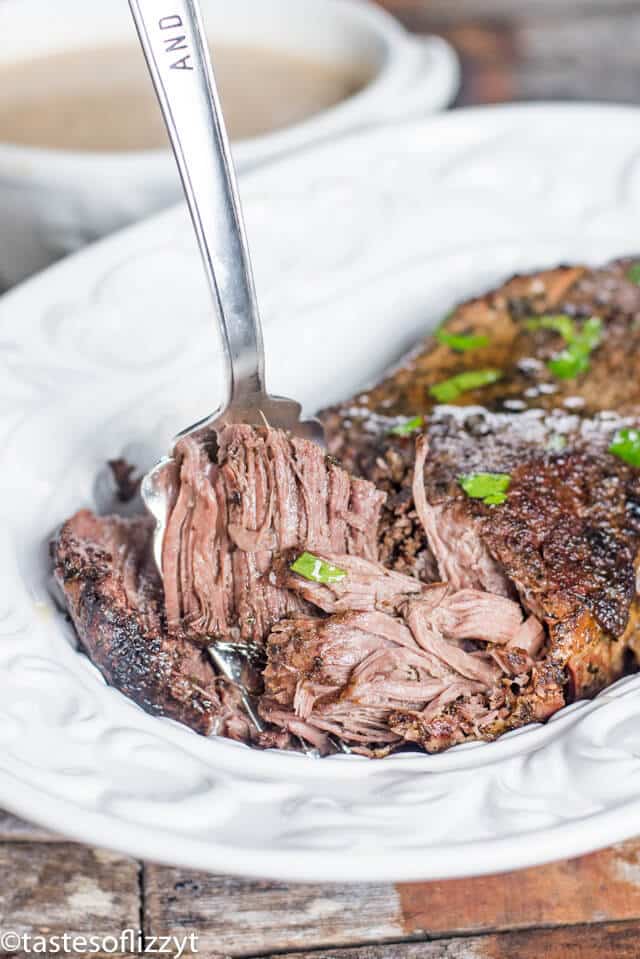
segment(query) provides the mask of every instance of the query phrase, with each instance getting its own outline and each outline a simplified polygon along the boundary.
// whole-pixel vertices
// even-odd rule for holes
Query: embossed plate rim
[[[312,835],[316,819],[328,837],[326,846],[315,846],[293,834],[280,849],[267,835],[261,844],[222,843],[224,828],[212,823],[191,835],[177,827],[153,826],[156,805],[150,797],[123,794],[105,777],[95,803],[92,799],[93,780],[69,754],[69,770],[55,773],[67,790],[76,784],[86,792],[84,805],[33,785],[34,780],[49,773],[45,756],[29,770],[4,745],[0,728],[0,802],[8,808],[79,840],[106,845],[136,856],[194,867],[248,875],[311,880],[391,880],[440,878],[500,871],[579,853],[625,838],[640,830],[640,801],[630,798],[592,800],[592,811],[578,787],[572,801],[584,811],[563,822],[518,832],[517,822],[536,815],[544,819],[544,798],[536,807],[536,795],[523,797],[533,805],[518,811],[510,827],[507,806],[500,812],[490,837],[456,842],[450,838],[411,845],[411,835],[394,838],[394,786],[411,783],[426,788],[476,772],[476,783],[494,766],[497,775],[516,771],[526,783],[527,770],[551,743],[558,754],[572,736],[585,738],[584,776],[589,775],[590,750],[595,748],[598,767],[598,736],[606,714],[630,712],[640,696],[640,678],[625,678],[593,703],[570,706],[546,725],[512,733],[495,744],[459,748],[437,757],[399,756],[378,763],[340,757],[317,764],[298,756],[255,752],[229,743],[202,740],[172,722],[150,718],[101,683],[94,668],[71,652],[56,649],[55,667],[65,664],[65,677],[89,687],[126,730],[127,723],[138,737],[130,743],[131,755],[152,753],[162,745],[180,752],[190,773],[202,779],[175,804],[177,811],[199,801],[216,803],[215,772],[220,773],[220,807],[233,829],[233,808],[243,809],[241,789],[249,787],[268,796],[264,814],[290,808],[294,820],[300,807],[302,828]],[[432,137],[437,154],[438,132],[465,147],[491,130],[496,137],[495,169],[505,164],[504,137],[511,125],[562,121],[584,129],[587,124],[610,123],[621,130],[637,124],[640,112],[634,108],[581,105],[532,105],[464,111],[418,124],[402,124],[389,130],[364,133],[258,171],[245,180],[249,208],[262,188],[280,182],[285,192],[295,170],[303,184],[326,157],[365,157],[378,146],[389,154],[395,143],[423,145],[426,137]],[[56,267],[8,295],[0,304],[0,323],[15,324],[32,309],[43,310],[75,284],[89,295],[134,253],[157,247],[158,237],[170,235],[182,214],[175,210],[108,240]],[[380,260],[357,261],[357,249],[354,262],[341,272],[341,264],[324,264],[334,280],[323,300],[305,301],[301,283],[302,308],[313,321],[315,311],[333,304],[366,297],[353,289],[380,273]],[[374,282],[400,295],[419,267],[420,250],[408,250],[404,261],[397,251],[386,268],[397,270],[397,278],[380,277]],[[36,622],[31,611],[32,670],[36,689],[39,671],[49,654],[46,624]],[[334,823],[342,817],[347,824],[365,822],[361,838],[336,847]],[[401,817],[437,808],[437,793],[421,805],[409,789],[404,796]],[[634,776],[640,769],[634,750],[616,757],[606,745],[607,759]],[[472,815],[491,814],[494,798],[490,793],[470,807]],[[553,230],[537,234],[538,245],[554,250]],[[509,241],[499,230],[490,239],[498,251]],[[287,325],[278,313],[268,320],[268,329]],[[108,741],[116,751],[124,746],[114,729]],[[409,188],[396,183],[397,195],[410,199]],[[462,252],[444,248],[442,262]],[[91,723],[96,717],[87,717],[88,741],[91,746]],[[81,304],[77,334],[83,336]],[[628,138],[640,151],[640,136]],[[373,171],[370,188],[375,192],[377,172]],[[451,795],[456,802],[461,791],[452,787]],[[581,249],[590,250],[588,236]],[[390,836],[380,834],[387,823]]]

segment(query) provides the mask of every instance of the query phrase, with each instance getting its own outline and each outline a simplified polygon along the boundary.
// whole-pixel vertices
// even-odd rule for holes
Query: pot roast
[[[640,640],[636,575],[640,538],[640,383],[634,373],[640,342],[640,293],[633,260],[596,269],[566,267],[513,279],[497,291],[462,305],[380,384],[323,414],[331,453],[275,429],[236,426],[179,441],[168,489],[170,508],[160,576],[150,554],[152,527],[147,518],[98,517],[83,509],[64,524],[52,546],[54,569],[82,646],[109,682],[150,712],[171,717],[204,734],[216,733],[262,746],[296,747],[301,740],[327,754],[340,742],[353,751],[377,757],[407,745],[434,752],[465,741],[494,738],[507,730],[549,717],[566,703],[595,694],[635,666]],[[216,673],[205,648],[214,637],[247,644],[264,657],[255,693],[266,729],[258,734],[244,712],[238,692]]]

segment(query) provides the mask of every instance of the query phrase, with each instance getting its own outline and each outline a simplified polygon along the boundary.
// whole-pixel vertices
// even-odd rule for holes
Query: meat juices
[[[620,261],[602,269],[565,268],[514,279],[495,292],[459,307],[446,321],[438,341],[431,338],[379,386],[324,414],[330,446],[342,467],[316,447],[273,430],[232,427],[219,434],[215,451],[189,437],[178,445],[163,563],[165,593],[147,558],[150,530],[145,520],[98,519],[83,511],[67,523],[53,548],[56,571],[82,642],[107,679],[150,711],[172,716],[202,732],[214,731],[263,745],[291,746],[297,735],[326,753],[336,737],[364,755],[381,756],[409,742],[432,753],[463,741],[494,738],[509,729],[545,719],[574,698],[593,695],[632,667],[639,645],[636,569],[640,537],[640,472],[608,451],[617,430],[640,423],[640,386],[633,367],[640,348],[640,288],[626,276],[631,261]],[[261,737],[251,730],[235,695],[216,674],[200,650],[210,635],[265,645],[266,661],[260,711],[269,726]],[[603,332],[587,366],[569,380],[551,375],[549,362],[560,346],[557,330],[528,322],[553,312],[579,324],[597,316]],[[479,367],[500,370],[499,379],[461,392],[452,405],[434,405],[433,385]],[[510,476],[508,497],[493,506],[463,492],[459,476],[480,472]],[[304,550],[345,573],[333,582],[315,582],[292,572],[290,563]],[[463,352],[446,344],[448,335],[477,338],[475,349]],[[391,432],[406,419],[417,422],[414,430]]]

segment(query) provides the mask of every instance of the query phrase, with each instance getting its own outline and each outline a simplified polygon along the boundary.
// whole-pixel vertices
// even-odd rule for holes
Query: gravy
[[[87,151],[137,151],[161,148],[167,144],[166,133],[140,49],[133,46],[67,52],[0,67],[0,142],[46,148]],[[325,62],[267,48],[222,46],[215,49],[215,70],[231,139],[248,138],[289,126],[340,102],[364,87],[371,77],[366,67]]]

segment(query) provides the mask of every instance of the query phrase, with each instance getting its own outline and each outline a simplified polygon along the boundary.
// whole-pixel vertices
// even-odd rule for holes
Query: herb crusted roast
[[[409,743],[433,752],[470,739],[491,739],[514,727],[547,718],[569,701],[594,694],[634,666],[640,642],[636,573],[640,533],[640,382],[635,374],[640,346],[640,265],[626,259],[597,270],[568,267],[513,279],[495,292],[456,308],[437,331],[379,385],[323,414],[332,455],[274,429],[230,426],[215,436],[180,441],[170,492],[171,508],[160,577],[151,559],[149,522],[79,513],[65,524],[52,546],[55,572],[82,645],[110,682],[150,712],[170,716],[205,734],[214,732],[265,746],[293,747],[301,739],[327,753],[340,741],[356,752],[376,757]],[[245,714],[237,691],[217,675],[205,653],[209,637],[220,637],[263,650],[263,670],[255,689],[266,730],[258,734]]]

